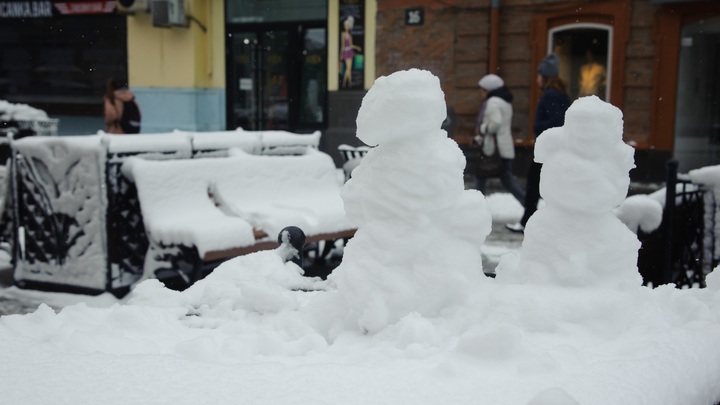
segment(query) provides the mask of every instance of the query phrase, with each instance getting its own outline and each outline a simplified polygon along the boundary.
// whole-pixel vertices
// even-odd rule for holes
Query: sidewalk
[[[16,314],[23,314],[33,312],[37,309],[38,303],[28,300],[21,300],[10,298],[0,296],[0,316]],[[0,269],[0,290],[13,286],[13,281],[12,277],[13,267],[4,267]]]

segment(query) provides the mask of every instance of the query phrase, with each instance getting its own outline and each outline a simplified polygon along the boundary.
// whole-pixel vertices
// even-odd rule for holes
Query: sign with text
[[[113,12],[116,7],[116,2],[111,0],[106,0],[104,1],[69,2],[57,2],[53,3],[55,8],[63,15],[73,15],[96,14],[108,14]]]
[[[116,0],[73,1],[0,1],[0,19],[20,19],[51,18],[61,16],[67,16],[97,14],[110,14],[114,12],[116,8]]]
[[[412,8],[405,10],[405,21],[406,25],[411,26],[420,26],[424,25],[424,8]]]
[[[49,1],[20,1],[14,2],[4,1],[0,1],[0,18],[43,18],[52,17],[52,3]]]

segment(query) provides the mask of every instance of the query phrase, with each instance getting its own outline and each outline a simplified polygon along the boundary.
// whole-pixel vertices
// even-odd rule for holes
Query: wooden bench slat
[[[263,242],[258,242],[251,246],[222,250],[210,251],[205,254],[203,258],[205,262],[231,258],[259,251],[276,249],[280,245],[275,241],[261,241]],[[350,238],[355,235],[356,229],[349,230],[332,233],[326,233],[308,236],[306,240],[306,244],[312,243],[325,240],[334,240],[346,238]]]

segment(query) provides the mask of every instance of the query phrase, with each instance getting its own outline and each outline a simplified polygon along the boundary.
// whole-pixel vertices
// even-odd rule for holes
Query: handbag
[[[493,178],[500,177],[502,173],[502,161],[497,147],[496,134],[491,133],[484,136],[477,155],[475,175],[479,178]]]

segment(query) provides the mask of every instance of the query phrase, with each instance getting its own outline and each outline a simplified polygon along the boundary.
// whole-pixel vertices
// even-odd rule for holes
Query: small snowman
[[[358,227],[358,231],[345,249],[343,261],[330,277],[360,328],[370,333],[376,332],[413,312],[425,316],[435,316],[448,307],[466,302],[472,295],[472,289],[484,279],[480,247],[491,230],[491,216],[483,194],[474,190],[465,190],[463,175],[465,160],[460,148],[440,127],[446,116],[444,96],[438,78],[426,71],[413,69],[378,78],[363,100],[357,119],[357,137],[370,146],[375,146],[365,157],[343,189],[342,194],[349,222]]]
[[[538,138],[535,148],[535,161],[543,164],[540,183],[540,191],[546,206],[535,213],[528,222],[518,264],[513,268],[502,263],[498,268],[498,280],[552,284],[567,286],[601,286],[622,290],[635,288],[641,285],[642,280],[637,270],[637,254],[640,244],[636,236],[611,212],[625,200],[630,180],[629,172],[634,166],[634,149],[622,141],[623,128],[622,111],[592,95],[576,100],[567,111],[564,126],[547,130]]]

